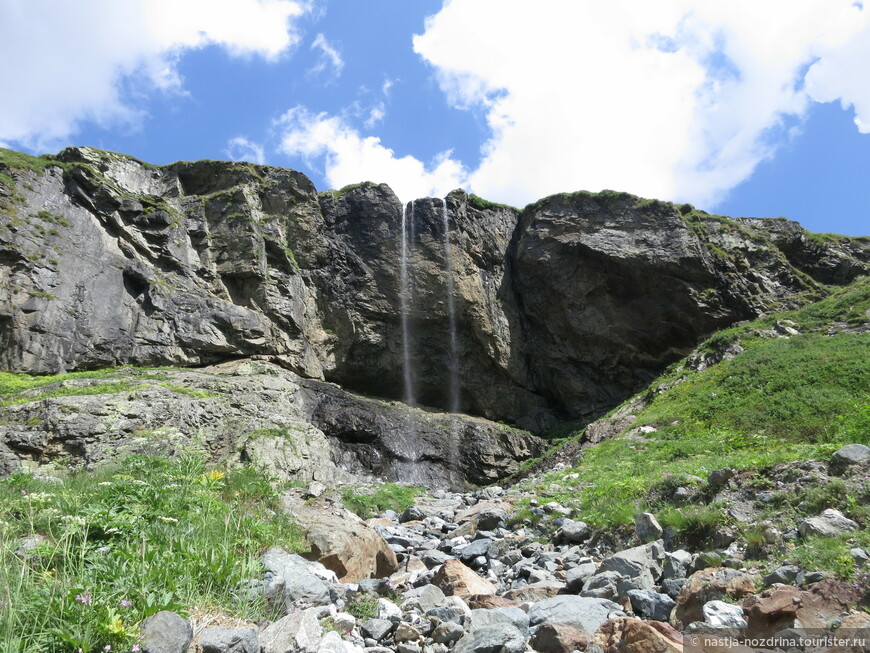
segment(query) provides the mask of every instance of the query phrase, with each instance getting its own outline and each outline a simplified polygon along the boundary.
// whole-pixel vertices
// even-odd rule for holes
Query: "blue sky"
[[[389,183],[404,201],[461,187],[494,201],[520,206],[553,192],[610,188],[680,202],[728,215],[790,217],[812,230],[868,236],[870,227],[870,10],[851,0],[733,0],[725,4],[691,0],[365,0],[81,0],[0,0],[0,81],[5,95],[0,107],[0,145],[35,153],[54,152],[73,143],[124,152],[156,164],[178,160],[238,158],[300,169],[322,190],[368,179]]]

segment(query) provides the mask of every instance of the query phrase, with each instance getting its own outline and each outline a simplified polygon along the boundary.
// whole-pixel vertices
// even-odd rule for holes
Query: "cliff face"
[[[388,186],[371,184],[319,194],[304,175],[287,169],[206,161],[151,167],[124,156],[72,147],[57,156],[0,168],[0,369],[35,373],[52,373],[125,364],[199,366],[243,357],[268,359],[305,378],[326,380],[367,395],[401,399],[409,382],[419,404],[444,408],[450,404],[451,370],[458,366],[460,410],[539,431],[561,419],[591,420],[634,392],[714,330],[770,310],[792,307],[826,292],[824,284],[843,284],[867,272],[870,250],[867,240],[812,236],[788,220],[732,220],[620,193],[558,195],[517,211],[453,191],[447,199],[419,199],[405,212],[406,316],[403,329],[401,268],[403,207]],[[446,201],[451,264],[448,272],[444,211]],[[455,341],[450,334],[451,301],[455,318]]]

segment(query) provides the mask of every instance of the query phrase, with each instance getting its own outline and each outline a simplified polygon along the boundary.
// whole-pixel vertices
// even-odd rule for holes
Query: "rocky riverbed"
[[[568,505],[555,502],[540,503],[523,488],[491,486],[472,493],[435,492],[420,496],[401,515],[389,510],[365,522],[342,507],[338,494],[317,483],[285,494],[284,505],[307,530],[313,555],[302,557],[273,548],[263,556],[264,576],[249,581],[243,589],[253,596],[264,596],[276,609],[276,619],[260,623],[222,625],[219,618],[189,622],[173,613],[161,612],[143,622],[143,649],[153,653],[192,650],[208,653],[449,653],[568,653],[575,650],[614,653],[743,650],[713,646],[725,638],[778,638],[782,650],[815,650],[798,644],[805,633],[839,634],[840,639],[870,637],[869,551],[855,546],[848,561],[856,581],[846,583],[829,572],[789,564],[789,543],[812,537],[838,537],[860,528],[834,508],[796,522],[788,517],[761,521],[753,514],[777,492],[789,492],[810,482],[823,485],[834,479],[850,488],[866,484],[870,469],[870,447],[849,444],[826,461],[812,461],[758,472],[773,481],[774,491],[760,489],[729,469],[717,470],[704,480],[708,502],[720,502],[747,527],[759,527],[763,545],[724,527],[712,536],[713,549],[681,544],[679,533],[661,527],[652,514],[637,514],[632,532],[594,530]],[[530,517],[518,518],[517,504],[531,501]],[[866,651],[859,643],[823,650]]]

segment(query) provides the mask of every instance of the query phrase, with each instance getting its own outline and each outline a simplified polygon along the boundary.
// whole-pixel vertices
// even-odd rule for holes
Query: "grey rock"
[[[443,591],[435,585],[426,584],[426,585],[409,590],[402,595],[402,606],[405,610],[415,607],[424,613],[445,603],[446,597]]]
[[[393,629],[395,625],[393,622],[385,619],[371,618],[360,624],[360,629],[364,635],[378,642],[385,638]]]
[[[591,533],[589,526],[585,522],[572,520],[566,518],[556,533],[554,539],[558,542],[577,543],[581,543],[588,539]]]
[[[621,551],[605,559],[599,567],[597,574],[601,574],[608,571],[613,571],[626,578],[637,578],[638,589],[652,589],[657,581],[661,577],[665,554],[663,543],[659,540],[648,544]]]
[[[847,445],[842,447],[832,454],[832,465],[836,468],[843,468],[864,463],[870,461],[870,447],[858,443]]]
[[[203,630],[199,636],[199,644],[203,653],[260,653],[260,645],[258,639],[258,631],[256,627],[234,628],[211,627]]]
[[[639,539],[643,542],[648,542],[658,540],[663,535],[663,530],[654,515],[650,513],[639,513],[634,516],[636,533]]]
[[[740,605],[727,603],[723,601],[714,600],[704,604],[702,608],[705,623],[715,628],[736,629],[746,628],[747,623],[743,615],[743,610]]]
[[[792,585],[800,585],[803,578],[803,573],[799,566],[791,565],[785,565],[778,568],[763,578],[766,587],[776,583]]]
[[[565,623],[587,632],[594,633],[602,623],[614,615],[622,615],[619,605],[609,600],[569,595],[564,595],[542,600],[532,605],[528,612],[530,626],[534,626],[543,623]]]
[[[580,595],[586,597],[604,599],[616,599],[618,596],[617,584],[623,579],[622,575],[614,571],[604,571],[589,577],[583,586]]]
[[[174,612],[166,611],[159,611],[144,620],[141,625],[142,638],[141,647],[144,653],[185,653],[193,638],[193,630],[189,622]]]
[[[263,653],[316,653],[320,644],[323,633],[318,616],[318,608],[309,608],[301,612],[289,614],[266,627],[260,634],[259,640]]]
[[[485,626],[464,636],[454,646],[454,653],[524,653],[526,639],[511,623],[500,623],[495,625]]]
[[[497,528],[501,528],[505,526],[509,518],[509,516],[505,510],[500,508],[488,508],[480,512],[477,517],[478,525],[478,530],[493,530]]]
[[[711,472],[708,476],[707,482],[715,491],[726,485],[735,474],[734,470],[730,468],[722,468]]]
[[[691,564],[693,555],[683,549],[666,553],[663,567],[662,576],[662,580],[682,578],[686,577],[687,570]]]
[[[866,563],[870,562],[870,553],[862,548],[850,548],[850,554],[858,567],[863,567]]]
[[[674,578],[670,579],[667,579],[662,582],[662,589],[670,597],[675,599],[686,582],[686,578]]]
[[[446,621],[437,626],[433,631],[431,637],[434,642],[444,644],[450,646],[464,636],[465,631],[461,625],[453,621]]]
[[[567,590],[572,593],[579,593],[588,579],[594,575],[596,570],[596,565],[591,562],[576,565],[576,567],[569,569],[566,573],[565,578]]]
[[[626,593],[631,602],[632,608],[635,614],[654,620],[661,621],[668,621],[672,610],[677,603],[668,595],[655,592],[651,590],[632,590]]]
[[[317,648],[317,653],[363,653],[362,648],[343,640],[340,634],[336,631],[330,631],[323,636]]]
[[[506,608],[482,609],[474,609],[469,613],[466,626],[468,632],[473,633],[477,630],[484,627],[505,623],[511,623],[524,637],[528,637],[529,627],[529,615],[521,609],[516,607],[504,607]]]
[[[466,564],[480,556],[485,556],[491,543],[494,542],[490,539],[485,538],[476,540],[463,548],[459,552],[459,559]]]
[[[852,520],[845,517],[840,511],[833,509],[826,509],[820,516],[809,518],[802,521],[798,528],[799,534],[804,537],[815,535],[824,536],[835,536],[858,529],[858,524]]]

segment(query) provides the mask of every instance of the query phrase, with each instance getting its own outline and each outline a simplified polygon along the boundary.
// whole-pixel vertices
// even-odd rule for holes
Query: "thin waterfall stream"
[[[453,413],[459,412],[460,406],[459,356],[456,317],[454,277],[453,276],[452,258],[448,204],[445,197],[443,204],[443,221],[445,270],[447,293],[447,307],[449,331],[449,359],[448,363],[449,381],[449,393],[448,410]]]
[[[413,226],[413,202],[402,206],[401,233],[400,262],[400,282],[399,295],[401,327],[402,331],[403,374],[404,384],[404,401],[409,405],[415,405],[411,348],[410,305],[411,299],[409,269],[409,257],[410,251],[408,233],[408,225],[409,219]]]

